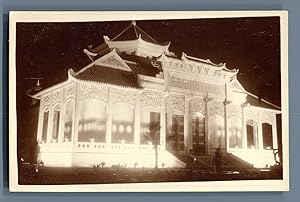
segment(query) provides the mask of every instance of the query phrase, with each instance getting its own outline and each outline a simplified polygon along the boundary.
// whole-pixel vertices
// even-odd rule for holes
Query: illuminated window
[[[196,117],[192,117],[191,123],[192,125],[191,129],[192,137],[192,147],[193,153],[197,154],[201,154],[205,153],[205,119],[202,117],[194,116]]]
[[[114,143],[122,143],[133,144],[134,142],[134,108],[131,106],[127,104],[115,104],[112,108],[112,138],[111,142]]]
[[[48,123],[49,113],[48,109],[47,111],[45,110],[43,114],[43,120],[42,135],[42,143],[46,143],[47,141],[47,137]]]
[[[157,144],[160,144],[160,113],[158,112],[152,112],[144,108],[141,113],[141,119],[140,134],[141,132],[140,143],[143,144],[150,144],[148,143],[154,144],[156,140]]]
[[[263,145],[264,149],[273,149],[273,144],[272,129],[272,125],[268,123],[264,123],[262,124],[263,140]]]
[[[258,147],[258,127],[256,122],[252,120],[248,120],[246,123],[247,137],[247,144],[248,148],[253,149],[257,149]]]
[[[166,132],[167,136],[166,139],[167,142],[166,143],[167,150],[171,151],[172,152],[179,153],[184,151],[184,116],[182,115],[171,114],[167,114],[167,118],[166,119],[167,123]]]
[[[105,142],[106,120],[106,104],[98,100],[94,99],[88,99],[81,101],[79,107],[79,118],[78,137],[78,141],[81,142]]]
[[[66,103],[64,122],[64,140],[62,141],[66,142],[70,142],[72,137],[72,133],[73,117],[73,101],[69,101]]]
[[[52,138],[52,142],[56,142],[58,141],[59,129],[60,112],[60,111],[56,109],[54,110],[53,119],[53,123]]]

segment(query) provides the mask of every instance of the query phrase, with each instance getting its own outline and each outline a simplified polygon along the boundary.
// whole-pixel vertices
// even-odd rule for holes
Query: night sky
[[[182,52],[184,52],[189,55],[205,59],[209,58],[212,62],[217,63],[225,62],[230,69],[235,68],[239,69],[238,79],[247,90],[275,104],[280,105],[280,25],[278,17],[266,17],[264,18],[245,18],[223,19],[179,20],[149,21],[137,21],[137,25],[159,42],[171,42],[170,50],[180,57]],[[45,87],[64,80],[67,78],[67,69],[72,68],[77,71],[89,63],[90,61],[83,52],[83,49],[91,45],[94,47],[100,45],[103,41],[103,35],[108,35],[111,39],[132,23],[127,21],[125,22],[110,22],[100,23],[96,22],[78,23],[17,23],[17,106],[23,108],[26,103],[25,91],[34,85],[34,81],[25,79],[31,77],[43,77],[42,84]]]

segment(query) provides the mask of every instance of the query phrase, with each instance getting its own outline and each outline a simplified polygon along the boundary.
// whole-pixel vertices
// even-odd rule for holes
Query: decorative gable
[[[116,52],[115,49],[112,49],[114,50],[95,61],[95,65],[101,65],[125,71],[132,71],[131,69],[123,60]]]
[[[230,84],[230,87],[232,91],[243,92],[245,92],[245,90],[238,80],[237,79],[233,80]]]

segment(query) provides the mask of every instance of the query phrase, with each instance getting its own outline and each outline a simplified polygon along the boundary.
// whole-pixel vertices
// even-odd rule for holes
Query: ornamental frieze
[[[60,111],[61,109],[61,104],[56,104],[54,108],[54,111]]]
[[[180,62],[168,62],[165,64],[174,69],[176,69],[181,70],[182,72],[182,70],[187,72],[191,72],[200,74],[202,70],[205,66],[204,64],[198,64],[183,62],[184,63]]]
[[[108,96],[108,87],[101,86],[89,85],[79,85],[79,94],[78,92],[79,99],[97,99],[103,101],[103,102],[107,102]]]
[[[141,102],[141,106],[151,106],[157,108],[161,107],[162,103],[162,93],[159,92],[146,90],[141,93],[141,98],[140,96]]]
[[[205,114],[205,103],[203,99],[198,98],[194,98],[190,100],[189,107],[190,112],[199,112],[203,114],[204,116]]]
[[[52,95],[53,105],[60,104],[63,102],[63,91],[58,91],[60,92],[57,92]]]
[[[167,106],[166,104],[167,111],[170,111],[176,109],[174,110],[178,110],[184,113],[185,107],[185,96],[183,95],[169,95],[166,100],[166,102]]]
[[[195,63],[188,62],[184,60],[183,61],[175,62],[172,61],[166,62],[163,64],[165,65],[172,69],[176,69],[182,71],[190,73],[194,73],[206,75],[210,75],[217,78],[226,79],[227,77],[227,73],[222,71],[221,69],[216,69],[207,64]]]
[[[71,86],[65,89],[64,94],[64,101],[66,101],[70,99],[74,99],[75,97],[75,85]]]
[[[222,117],[224,117],[224,106],[223,102],[219,101],[212,101],[208,103],[208,110],[209,116],[214,116],[218,115]]]
[[[43,97],[41,101],[41,107],[44,111],[46,107],[47,109],[50,105],[51,98],[48,94],[48,96]]]
[[[273,124],[275,122],[276,118],[276,117],[275,113],[263,111],[261,113],[261,123],[268,123]]]
[[[129,91],[125,89],[110,88],[110,94],[111,102],[114,103],[126,103],[131,105],[135,105],[138,97],[138,93],[133,91]]]

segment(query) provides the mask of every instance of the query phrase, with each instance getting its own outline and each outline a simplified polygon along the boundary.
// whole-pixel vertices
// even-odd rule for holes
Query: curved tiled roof
[[[246,98],[248,103],[252,106],[254,106],[264,108],[276,110],[281,110],[280,107],[273,104],[250,93],[247,93],[247,97]]]
[[[115,84],[116,85],[135,88],[141,88],[138,84],[136,75],[134,72],[130,72],[112,68],[103,66],[95,65],[91,67],[82,72],[77,75],[73,76],[76,78],[81,80],[98,82],[103,83]]]

